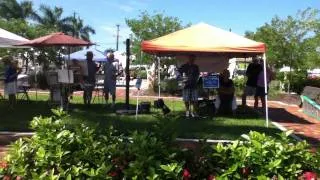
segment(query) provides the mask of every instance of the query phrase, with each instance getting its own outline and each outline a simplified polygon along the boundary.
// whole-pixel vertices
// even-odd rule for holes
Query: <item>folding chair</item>
[[[103,103],[104,95],[103,88],[104,90],[104,75],[102,74],[97,74],[96,77],[96,84],[94,88],[94,92],[92,102],[95,102],[96,98],[98,101],[98,103]]]
[[[23,100],[24,99],[28,101],[30,101],[30,96],[29,98],[28,92],[30,88],[30,85],[28,84],[24,84],[22,85],[17,87],[17,99]],[[19,94],[21,94],[20,98],[19,95]]]
[[[97,83],[94,89],[94,96],[92,100],[93,103],[94,101],[95,103],[96,97],[99,104],[101,102],[102,104],[104,97],[104,91],[103,93],[104,85],[100,83],[98,85]]]
[[[30,76],[22,74],[24,75],[19,76],[21,75],[18,76],[17,85],[17,99],[23,100],[24,99],[28,101],[30,101],[30,99],[28,94],[29,88],[30,90],[30,85],[28,81],[29,81],[29,77]],[[19,94],[21,94],[20,98],[19,95]]]

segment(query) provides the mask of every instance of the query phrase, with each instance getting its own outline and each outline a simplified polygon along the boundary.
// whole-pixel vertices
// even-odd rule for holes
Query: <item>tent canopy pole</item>
[[[159,91],[161,91],[160,82],[161,84],[160,75],[160,57],[157,57],[158,63],[158,98],[162,97],[161,96],[161,92]]]
[[[266,55],[264,52],[263,57],[263,65],[264,79],[264,83],[265,99],[265,115],[266,123],[266,127],[269,127],[269,121],[268,106],[268,97],[267,92],[268,94],[267,83],[267,74],[266,69],[267,71],[266,64]]]

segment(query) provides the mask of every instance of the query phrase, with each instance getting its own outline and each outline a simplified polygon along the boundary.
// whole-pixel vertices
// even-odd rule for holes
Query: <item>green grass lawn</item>
[[[186,119],[184,116],[183,105],[182,101],[166,100],[166,103],[173,112],[171,113],[180,117],[176,119],[175,128],[180,138],[199,138],[222,139],[230,140],[237,139],[242,134],[247,133],[251,130],[262,132],[264,132],[269,135],[274,135],[280,131],[272,126],[266,129],[264,119],[261,118],[250,109],[243,110],[234,117],[210,117],[199,119]],[[90,107],[87,107],[82,104],[82,98],[76,95],[72,101],[71,109],[69,113],[71,121],[75,123],[85,123],[91,125],[99,124],[98,128],[106,128],[111,125],[112,125],[122,133],[127,133],[136,130],[150,130],[157,121],[156,114],[162,114],[159,110],[152,109],[152,114],[139,115],[137,121],[134,115],[118,115],[111,109],[101,104],[94,104]],[[32,102],[19,101],[15,110],[11,111],[8,110],[6,101],[0,101],[0,131],[31,131],[29,128],[29,124],[34,116],[47,116],[51,115],[50,107],[47,102],[48,95],[38,95],[38,101],[35,101],[35,96],[31,95]],[[117,103],[116,108],[118,109],[124,107],[124,100],[120,99]],[[130,102],[131,104],[135,104],[135,100],[133,97]],[[146,101],[153,101],[149,99]]]

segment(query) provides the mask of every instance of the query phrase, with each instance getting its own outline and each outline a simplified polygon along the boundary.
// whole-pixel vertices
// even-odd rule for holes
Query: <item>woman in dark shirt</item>
[[[13,59],[8,57],[8,61],[6,61],[6,65],[5,76],[5,94],[8,95],[9,99],[9,107],[10,109],[14,109],[14,105],[16,104],[16,100],[17,82],[17,77],[18,75],[21,71],[22,70],[18,68],[18,63],[17,61],[13,61]]]

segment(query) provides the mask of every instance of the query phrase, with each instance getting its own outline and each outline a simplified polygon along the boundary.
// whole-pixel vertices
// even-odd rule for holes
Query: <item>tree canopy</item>
[[[131,50],[136,56],[136,59],[140,60],[140,63],[151,63],[152,61],[151,57],[148,55],[142,55],[141,48],[141,42],[144,40],[149,40],[168,34],[184,28],[181,21],[176,17],[168,16],[163,15],[165,14],[160,13],[156,13],[152,15],[145,11],[140,14],[138,18],[126,19],[126,23],[130,28],[133,34],[132,35],[131,39],[132,43]]]
[[[0,17],[6,19],[6,20],[15,19],[26,19],[32,16],[34,13],[32,1],[22,1],[19,3],[15,0],[1,0],[0,3]]]
[[[21,1],[20,3],[15,0],[2,0],[0,3],[0,19],[4,20],[2,21],[3,27],[11,26],[11,21],[20,20],[20,22],[25,21],[25,26],[24,30],[29,25],[31,29],[38,26],[44,29],[49,29],[52,31],[60,31],[78,38],[81,38],[85,40],[90,41],[90,35],[95,34],[95,30],[89,25],[85,25],[82,19],[78,16],[72,15],[64,17],[63,14],[63,8],[55,6],[56,7],[52,7],[42,4],[37,11],[34,9],[32,1]],[[7,29],[15,33],[23,32],[22,30],[18,30],[19,25],[15,30]],[[31,37],[20,34],[21,35],[29,38]],[[8,23],[8,25],[4,24]]]
[[[90,42],[90,35],[95,34],[95,30],[89,25],[85,25],[82,19],[74,14],[70,16],[63,16],[63,8],[59,7],[52,7],[41,4],[37,12],[33,6],[32,1],[23,1],[19,2],[16,0],[0,0],[0,27],[9,31],[17,34],[21,36],[29,39],[33,39],[54,32],[63,32],[72,36],[83,39]],[[57,60],[57,51],[61,50],[54,47],[50,48],[46,48],[38,49],[41,56],[37,60],[37,62],[47,65],[50,62],[54,62],[56,63],[60,60]],[[12,49],[8,52],[7,49],[0,49],[0,56],[7,54],[13,54],[17,55],[17,53],[26,54],[23,52],[30,52],[29,54],[30,58],[32,53],[30,49]],[[35,60],[32,54],[31,61]],[[79,49],[73,48],[74,51]]]
[[[266,23],[262,26],[257,29],[256,32],[246,32],[246,37],[259,41],[266,43],[267,47],[267,57],[268,61],[276,67],[279,68],[283,66],[290,66],[295,69],[307,69],[318,65],[320,61],[320,53],[316,52],[316,48],[320,47],[320,43],[319,39],[320,35],[320,23],[319,10],[317,9],[308,8],[308,9],[298,12],[295,17],[293,16],[288,16],[282,19],[277,16],[273,17],[270,23]]]

